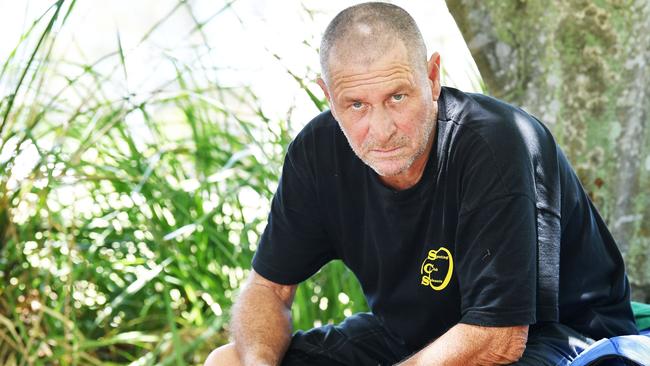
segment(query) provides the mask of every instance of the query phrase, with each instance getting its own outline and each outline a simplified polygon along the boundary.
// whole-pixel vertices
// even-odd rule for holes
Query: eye
[[[398,102],[402,101],[405,97],[405,95],[403,94],[395,94],[393,95],[392,96],[392,100],[396,102]]]
[[[362,103],[358,101],[351,103],[351,105],[352,109],[356,110],[360,110],[363,106],[363,103]]]

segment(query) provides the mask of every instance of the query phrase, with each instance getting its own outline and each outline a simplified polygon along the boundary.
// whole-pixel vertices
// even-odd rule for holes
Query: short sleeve
[[[536,322],[536,269],[537,263],[536,214],[534,188],[530,183],[531,168],[524,150],[510,140],[495,147],[480,136],[468,145],[467,158],[460,174],[461,201],[456,237],[456,251],[457,273],[461,298],[461,323],[485,326],[509,326],[531,324]]]
[[[308,278],[329,261],[334,258],[334,254],[326,234],[316,192],[316,181],[308,164],[307,153],[294,142],[290,146],[286,156],[280,181],[272,201],[267,225],[262,235],[256,252],[253,258],[252,263],[254,270],[269,280],[282,284],[297,284]]]
[[[458,276],[461,294],[461,323],[489,326],[505,326],[531,324],[535,323],[536,293],[536,249],[535,212],[534,205],[527,196],[517,195],[497,198],[479,208],[460,217],[456,243],[458,267]]]

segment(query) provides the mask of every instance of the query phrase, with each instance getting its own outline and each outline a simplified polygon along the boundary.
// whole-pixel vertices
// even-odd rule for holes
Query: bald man
[[[402,8],[382,3],[367,3],[347,8],[336,16],[325,31],[321,46],[322,87],[331,108],[309,122],[289,146],[267,225],[252,263],[253,269],[232,310],[232,343],[214,350],[205,365],[503,365],[565,365],[596,338],[636,333],[629,302],[629,286],[616,244],[549,131],[540,121],[518,108],[483,95],[466,93],[440,85],[440,57],[436,52],[428,59],[422,36],[412,18]],[[297,285],[331,260],[340,259],[358,277],[372,312],[355,314],[340,323],[292,333],[290,311]]]

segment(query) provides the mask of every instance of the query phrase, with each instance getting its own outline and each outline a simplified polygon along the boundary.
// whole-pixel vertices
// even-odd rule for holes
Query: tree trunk
[[[447,4],[461,31],[476,62],[489,94],[521,106],[547,124],[571,161],[588,193],[607,222],[625,258],[633,290],[632,297],[637,300],[650,301],[650,69],[650,0],[604,0],[596,2],[582,0],[554,1],[536,0],[447,0]]]

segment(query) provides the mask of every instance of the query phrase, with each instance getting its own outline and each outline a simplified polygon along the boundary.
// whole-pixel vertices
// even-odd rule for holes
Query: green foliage
[[[60,0],[35,21],[2,67],[0,83],[11,86],[12,93],[0,102],[0,280],[0,365],[134,365],[201,364],[211,349],[227,341],[224,327],[237,290],[247,275],[277,181],[289,136],[288,121],[267,119],[255,95],[248,88],[222,88],[206,68],[198,68],[170,58],[177,74],[148,95],[124,91],[122,97],[110,97],[109,84],[120,76],[128,82],[125,54],[118,33],[116,51],[93,64],[73,64],[51,58],[57,32],[74,9],[75,1]],[[306,329],[316,324],[343,320],[344,314],[363,310],[367,307],[355,277],[337,261],[300,286],[293,309],[295,328]],[[45,86],[57,79],[67,80],[61,90],[51,95]],[[320,109],[325,104],[310,92],[309,96]],[[31,57],[23,61],[15,55],[30,51]],[[307,93],[306,82],[292,74]],[[181,0],[172,12],[187,3]]]

